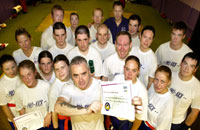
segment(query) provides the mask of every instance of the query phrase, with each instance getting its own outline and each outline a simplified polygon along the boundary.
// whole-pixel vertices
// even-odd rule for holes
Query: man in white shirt
[[[67,35],[66,30],[66,29],[65,25],[61,22],[56,22],[53,26],[53,36],[56,41],[56,44],[49,49],[49,51],[52,55],[54,59],[58,54],[62,54],[66,55],[73,47],[72,45],[67,43],[66,40]]]
[[[70,22],[71,26],[68,28],[72,35],[71,41],[68,43],[70,43],[74,46],[76,46],[75,37],[75,31],[79,23],[79,15],[78,14],[73,12],[73,13],[70,14]]]
[[[108,27],[104,24],[103,24],[99,25],[99,26],[97,30],[96,37],[97,37],[97,41],[91,44],[90,46],[93,47],[98,50],[101,55],[102,60],[102,64],[103,62],[107,57],[115,52],[115,48],[113,44],[114,43],[112,43],[108,41],[110,36]]]
[[[200,108],[200,83],[199,81],[193,74],[197,69],[199,62],[198,56],[193,53],[194,52],[189,52],[184,56],[180,65],[180,71],[178,72],[174,72],[172,76],[172,80],[170,88],[170,90],[173,96],[175,102],[173,118],[171,130],[188,130],[188,129],[195,121],[198,116]],[[187,117],[187,113],[190,106],[191,110]]]
[[[189,52],[193,52],[192,51],[184,42],[183,44],[183,38],[184,40],[187,27],[186,24],[183,22],[178,22],[176,23],[175,23],[172,29],[171,36],[171,41],[161,44],[157,50],[156,49],[156,53],[158,64],[159,65],[164,65],[168,66],[171,70],[172,72],[176,72],[179,71],[180,67],[181,59],[182,61],[183,56]]]
[[[53,25],[51,25],[42,33],[41,40],[41,47],[43,50],[47,50],[54,45],[55,45],[56,42],[54,38],[53,37]],[[55,24],[57,22],[63,22],[64,14],[64,9],[59,5],[54,5],[51,11],[52,21],[53,19],[53,24]],[[68,42],[69,43],[72,37],[72,36],[71,32],[67,29],[67,37],[66,42]]]
[[[134,14],[130,16],[128,20],[129,20],[129,27],[128,25],[129,31],[128,32],[130,33],[132,40],[132,45],[133,47],[138,46],[140,46],[139,31],[139,30],[141,26],[141,20],[140,16],[136,15],[138,14]]]

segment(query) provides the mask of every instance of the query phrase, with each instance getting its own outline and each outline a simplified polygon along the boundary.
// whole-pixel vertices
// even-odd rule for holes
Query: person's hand
[[[139,97],[135,96],[134,98],[133,96],[132,103],[135,107],[135,113],[140,114],[142,113],[143,109],[142,103],[142,99]]]
[[[49,126],[51,123],[51,113],[47,113],[47,114],[44,119],[44,127],[49,127]]]
[[[88,114],[95,113],[99,112],[101,109],[102,105],[99,101],[95,101],[91,104],[90,105],[87,109],[87,112]]]

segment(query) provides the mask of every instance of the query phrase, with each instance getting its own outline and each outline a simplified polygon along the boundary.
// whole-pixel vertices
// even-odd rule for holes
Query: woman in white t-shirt
[[[153,83],[148,92],[148,114],[147,121],[143,121],[139,129],[140,130],[170,130],[171,126],[173,111],[174,101],[173,103],[173,98],[169,90],[168,89],[169,84],[170,86],[171,78],[171,71],[168,67],[164,66],[159,66],[161,67],[158,67],[155,73],[155,77]]]

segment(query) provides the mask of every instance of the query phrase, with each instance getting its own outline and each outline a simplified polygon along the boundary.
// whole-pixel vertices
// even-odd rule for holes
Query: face
[[[129,60],[125,65],[124,68],[124,72],[125,80],[131,80],[135,82],[137,77],[139,73],[139,67],[137,62],[133,60]]]
[[[39,67],[42,72],[42,73],[47,74],[51,73],[52,71],[52,67],[53,63],[50,58],[46,57],[42,57],[44,58],[41,58],[39,65]]]
[[[153,41],[153,36],[154,36],[153,32],[149,30],[145,30],[141,36],[141,38],[140,47],[145,50],[148,49]]]
[[[185,34],[184,34],[183,30],[181,30],[173,29],[171,35],[171,44],[175,46],[182,44],[183,39],[185,38]]]
[[[197,61],[191,58],[188,57],[187,56],[181,64],[180,73],[184,78],[191,77],[192,77],[193,73],[196,71],[197,67],[196,68],[197,62]]]
[[[88,36],[86,35],[88,34],[78,34],[76,40],[76,42],[80,51],[84,52],[88,50],[89,46],[89,40],[90,40]]]
[[[94,23],[99,24],[101,24],[101,22],[103,19],[102,12],[99,10],[95,10],[92,18],[93,18]]]
[[[154,86],[154,90],[158,93],[163,94],[167,92],[168,90],[168,88],[167,88],[170,83],[170,81],[167,77],[167,73],[166,72],[162,72],[158,71],[155,75],[154,81],[153,82]]]
[[[137,33],[139,30],[139,24],[137,20],[130,20],[129,23],[129,33],[132,35],[138,34]]]
[[[98,28],[97,35],[98,42],[101,44],[106,44],[109,39],[109,36],[108,29],[104,27],[105,28]]]
[[[73,81],[76,86],[82,90],[84,90],[88,88],[90,84],[91,80],[91,78],[89,74],[89,69],[86,63],[82,63],[77,65],[72,65],[70,69],[71,73],[71,76]]]
[[[27,50],[31,49],[31,40],[27,35],[23,34],[19,35],[17,37],[17,42],[22,50],[25,51],[29,51]]]
[[[123,10],[122,6],[115,5],[113,11],[113,15],[114,13],[115,20],[120,20],[122,18]]]
[[[116,38],[115,47],[119,57],[122,59],[124,59],[128,56],[130,49],[132,45],[132,43],[130,43],[129,37],[126,35],[122,35],[118,36],[117,40]]]
[[[2,65],[2,70],[5,74],[7,76],[10,78],[14,78],[17,74],[17,66],[15,62],[13,61],[6,61],[8,62],[4,62]]]
[[[26,86],[30,88],[35,87],[37,83],[37,81],[35,77],[37,72],[25,67],[22,68],[21,69],[20,67],[19,72],[21,79]]]
[[[69,77],[69,66],[63,61],[59,61],[55,63],[54,66],[54,71],[56,75],[57,78],[62,81],[68,81]]]
[[[62,22],[64,17],[64,15],[62,11],[63,10],[60,10],[54,9],[52,17],[53,23],[60,22]]]
[[[55,41],[56,39],[56,43],[58,46],[62,46],[66,43],[65,42],[67,35],[64,29],[55,29],[55,32],[53,34]]]
[[[79,20],[77,15],[72,15],[70,18],[70,22],[72,27],[75,28],[78,26]]]

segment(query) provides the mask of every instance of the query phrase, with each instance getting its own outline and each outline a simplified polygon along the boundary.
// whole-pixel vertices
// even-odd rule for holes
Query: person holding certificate
[[[171,70],[166,66],[161,66],[159,67],[158,67],[155,73],[155,77],[153,83],[148,92],[148,97],[149,101],[148,106],[148,116],[147,121],[143,121],[139,129],[140,130],[170,130],[171,126],[172,119],[173,113],[173,108],[174,104],[173,97],[168,88],[171,82]]]
[[[46,82],[42,80],[36,79],[37,72],[35,66],[33,62],[29,60],[25,60],[19,63],[18,69],[20,77],[23,83],[17,88],[15,96],[16,96],[16,110],[19,111],[20,115],[23,115],[27,113],[38,111],[40,112],[42,116],[41,117],[44,122],[42,123],[44,127],[45,128],[41,128],[41,130],[45,130],[49,128],[46,128],[50,125],[51,121],[51,115],[52,114],[48,113],[48,97],[49,83]],[[25,123],[32,123],[38,122],[34,120],[29,122],[25,121],[24,120],[24,124],[20,124],[23,126],[27,126],[27,124]],[[39,124],[34,124],[37,125]]]

